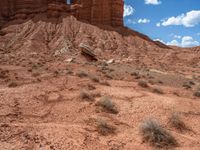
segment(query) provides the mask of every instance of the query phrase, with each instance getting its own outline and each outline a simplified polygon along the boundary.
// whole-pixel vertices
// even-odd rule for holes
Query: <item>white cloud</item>
[[[182,36],[171,33],[170,36],[176,39],[181,39],[182,37]]]
[[[136,21],[132,19],[129,19],[127,20],[128,24],[136,24],[137,22]]]
[[[154,39],[154,41],[158,41],[164,44],[166,44],[163,40],[159,39]]]
[[[139,24],[143,24],[150,23],[150,20],[145,18],[143,19],[139,19],[138,22]]]
[[[133,14],[135,10],[134,9],[131,5],[124,5],[124,16],[123,14],[124,17],[129,16]]]
[[[177,40],[173,40],[169,42],[167,42],[167,45],[178,46],[180,46],[180,44]]]
[[[195,46],[199,45],[199,42],[194,40],[192,37],[188,36],[184,36],[182,39],[182,46],[184,47],[188,47]]]
[[[174,35],[173,37],[177,39],[181,39],[183,37],[179,35]]]
[[[161,4],[161,1],[159,0],[145,0],[145,4],[148,4],[157,5]]]
[[[159,27],[162,25],[159,23],[157,23],[156,26]]]
[[[199,24],[200,22],[200,10],[192,10],[192,11],[185,13],[187,14],[182,14],[176,17],[173,17],[175,16],[169,18],[162,21],[162,25],[164,26],[177,25],[182,25],[186,27],[194,27],[194,26]]]
[[[187,47],[198,46],[200,43],[197,41],[192,38],[194,37],[188,36],[184,36],[183,38],[182,36],[181,42],[179,42],[176,40],[172,40],[171,42],[167,42],[167,45],[172,45],[176,46]]]

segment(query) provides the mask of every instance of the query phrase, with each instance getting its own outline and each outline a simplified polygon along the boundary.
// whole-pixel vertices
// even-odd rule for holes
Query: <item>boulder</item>
[[[97,61],[98,60],[96,55],[93,51],[92,48],[87,45],[86,45],[82,43],[79,45],[80,51],[81,49],[81,54],[87,57],[87,58],[91,58],[89,59]]]

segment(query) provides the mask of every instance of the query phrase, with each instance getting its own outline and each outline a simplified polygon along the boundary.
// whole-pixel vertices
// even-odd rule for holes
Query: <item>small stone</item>
[[[109,60],[105,63],[110,64],[114,63],[114,59],[111,59]]]
[[[73,62],[74,59],[72,58],[70,58],[66,60],[64,61],[70,63]]]
[[[60,97],[60,95],[56,93],[51,93],[48,98],[48,101],[52,101],[50,102],[54,101],[58,101]]]

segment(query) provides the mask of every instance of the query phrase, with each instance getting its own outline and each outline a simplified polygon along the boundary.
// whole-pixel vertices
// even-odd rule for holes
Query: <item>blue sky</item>
[[[159,40],[169,45],[173,45],[185,47],[189,47],[196,46],[200,45],[200,0],[125,0],[125,8],[124,21],[125,25],[131,28],[147,35],[154,40]]]

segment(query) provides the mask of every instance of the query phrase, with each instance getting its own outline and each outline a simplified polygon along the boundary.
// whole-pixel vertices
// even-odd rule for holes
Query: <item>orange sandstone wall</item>
[[[48,17],[59,17],[62,12],[65,12],[73,14],[77,19],[87,21],[90,23],[97,24],[101,24],[115,26],[123,26],[123,8],[124,4],[123,0],[71,0],[71,4],[80,4],[81,6],[82,7],[77,7],[76,10],[72,10],[70,6],[71,5],[67,5],[65,0],[0,0],[0,27],[5,23],[13,19],[26,19],[33,16],[38,13],[47,13]]]

